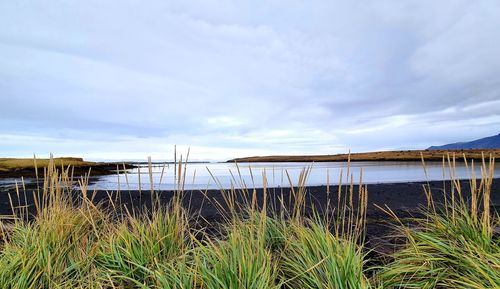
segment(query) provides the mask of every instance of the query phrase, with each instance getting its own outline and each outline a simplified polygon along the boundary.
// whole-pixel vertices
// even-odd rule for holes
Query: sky
[[[170,1],[162,0],[140,1],[122,0],[50,1],[0,0],[0,157],[45,156],[51,152],[58,156],[80,156],[92,160],[171,158],[175,144],[180,152],[191,148],[191,160],[222,160],[235,157],[274,154],[328,154],[382,150],[424,149],[432,145],[471,140],[497,134],[500,130],[500,0],[454,1],[320,1],[310,0]]]

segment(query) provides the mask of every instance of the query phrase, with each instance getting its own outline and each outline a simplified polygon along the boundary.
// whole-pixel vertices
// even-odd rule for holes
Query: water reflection
[[[441,162],[427,162],[425,171],[421,162],[351,162],[349,168],[347,162],[326,162],[316,163],[284,162],[282,163],[241,163],[237,165],[233,163],[191,163],[181,169],[183,175],[185,170],[184,189],[212,189],[237,187],[263,187],[263,174],[266,174],[267,187],[290,187],[288,175],[294,184],[296,184],[303,169],[310,167],[311,169],[306,185],[338,184],[340,175],[342,174],[344,183],[350,179],[347,175],[347,169],[355,184],[359,182],[361,176],[364,183],[384,183],[450,179],[450,170],[446,166],[444,169]],[[169,190],[177,188],[179,182],[178,169],[174,170],[174,164],[154,164],[151,170],[153,175],[150,177],[148,165],[144,165],[137,169],[130,170],[125,174],[104,176],[100,177],[90,187],[91,189],[126,190],[136,190],[140,188],[147,191],[152,188]],[[457,163],[454,173],[455,177],[461,179],[467,179],[471,177],[470,169],[468,170],[464,163]],[[476,177],[481,175],[480,168],[475,168]],[[494,171],[496,177],[500,176],[500,170],[498,169]]]

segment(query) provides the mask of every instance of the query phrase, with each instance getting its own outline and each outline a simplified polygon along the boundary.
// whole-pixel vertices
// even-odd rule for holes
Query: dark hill
[[[431,150],[438,150],[461,149],[500,149],[500,134],[497,135],[483,138],[468,142],[460,142],[438,146],[432,146],[427,149]]]

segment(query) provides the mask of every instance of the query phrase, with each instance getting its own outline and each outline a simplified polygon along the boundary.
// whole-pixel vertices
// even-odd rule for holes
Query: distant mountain
[[[460,142],[438,146],[432,146],[427,149],[432,150],[436,150],[459,149],[500,149],[500,133],[498,135],[487,137],[472,141],[468,142]]]

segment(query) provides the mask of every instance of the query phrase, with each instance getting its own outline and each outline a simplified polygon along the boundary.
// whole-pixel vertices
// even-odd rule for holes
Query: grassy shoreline
[[[500,158],[500,149],[486,150],[482,149],[472,150],[418,150],[396,151],[384,151],[346,154],[324,155],[283,155],[261,156],[257,156],[237,158],[226,161],[229,162],[314,162],[335,162],[356,161],[421,161],[422,157],[426,161],[441,161],[449,156],[456,155],[456,161],[461,162],[465,156],[465,158],[471,160],[471,159],[480,160],[484,157],[493,156],[491,157]]]
[[[134,168],[133,164],[126,163],[96,162],[86,161],[82,158],[70,157],[60,157],[49,159],[25,158],[0,158],[0,178],[25,177],[30,177],[43,176],[45,169],[52,165],[58,168],[64,168],[71,167],[71,171],[75,176],[88,174],[90,169],[93,176],[112,174],[116,173],[117,165],[119,165],[121,170],[124,166],[127,168]]]

